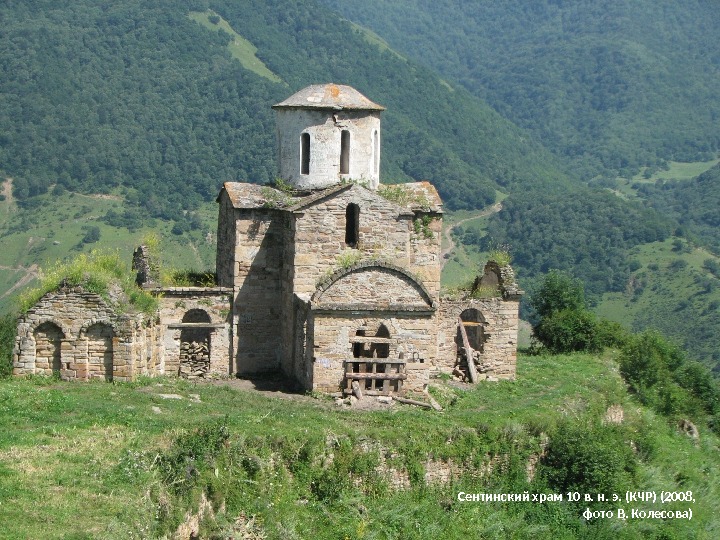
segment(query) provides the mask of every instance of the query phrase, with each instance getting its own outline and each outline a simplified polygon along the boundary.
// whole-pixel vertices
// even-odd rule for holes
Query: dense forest
[[[571,196],[560,197],[534,192],[519,193],[506,200],[502,211],[491,218],[486,235],[481,237],[474,231],[462,232],[461,241],[466,244],[476,244],[486,251],[493,243],[511,246],[515,264],[523,269],[525,278],[536,278],[552,269],[572,270],[575,275],[584,281],[589,300],[596,301],[603,292],[624,290],[631,271],[636,269],[632,260],[628,258],[628,249],[639,244],[664,240],[673,232],[673,223],[650,210],[625,202],[609,192],[587,188],[574,191]]]
[[[711,158],[720,147],[720,86],[718,80],[720,65],[720,42],[717,38],[720,16],[716,2],[705,0],[678,2],[671,0],[616,0],[600,2],[589,0],[490,1],[410,0],[400,3],[384,0],[369,0],[360,4],[349,0],[321,0],[355,22],[372,29],[403,54],[426,63],[451,81],[456,81],[518,125],[527,128],[551,150],[571,162],[576,175],[587,181],[595,177],[631,176],[642,166],[660,166],[665,160],[698,161]]]

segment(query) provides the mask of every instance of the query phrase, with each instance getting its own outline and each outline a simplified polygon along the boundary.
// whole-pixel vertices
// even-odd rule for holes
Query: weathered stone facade
[[[468,371],[472,378],[515,378],[519,291],[511,267],[490,263],[464,298],[440,298],[442,203],[436,189],[426,181],[387,187],[379,185],[379,114],[383,109],[349,87],[316,84],[277,105],[281,175],[292,189],[233,182],[224,183],[217,200],[219,204],[216,263],[218,287],[154,288],[161,304],[157,317],[150,319],[117,313],[97,296],[78,290],[62,290],[45,296],[20,322],[15,367],[16,374],[59,372],[63,378],[123,380],[142,374],[163,373],[195,378],[282,372],[306,390],[386,394],[424,391],[432,374]],[[134,263],[146,288],[152,271],[140,248]]]
[[[138,374],[156,374],[160,356],[156,341],[157,334],[155,326],[143,316],[119,313],[97,294],[87,292],[78,287],[60,289],[47,294],[19,321],[14,358],[14,375],[37,374],[48,375],[57,374],[64,380],[92,380],[121,381],[130,380]]]

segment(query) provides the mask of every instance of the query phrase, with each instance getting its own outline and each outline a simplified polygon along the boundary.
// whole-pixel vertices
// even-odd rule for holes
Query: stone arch
[[[187,311],[184,315],[182,319],[182,323],[211,323],[211,318],[207,311],[203,309],[198,308],[194,308]]]
[[[362,338],[367,340],[361,342],[357,341],[353,343],[353,358],[388,358],[390,355],[390,348],[391,330],[392,326],[383,320],[379,325],[371,327],[364,325],[357,329],[355,333],[355,338]],[[373,342],[372,338],[379,338]]]
[[[434,309],[436,307],[431,295],[422,282],[417,278],[404,269],[387,262],[375,261],[366,261],[357,263],[347,268],[339,270],[320,283],[311,299],[311,303],[316,306],[322,302],[323,294],[334,285],[346,277],[364,272],[370,272],[375,271],[392,275],[411,285],[417,295],[417,298],[429,307]]]
[[[33,335],[35,343],[35,372],[42,374],[60,374],[62,366],[61,359],[61,344],[63,339],[65,339],[65,334],[58,324],[52,321],[45,321],[36,326],[33,331]]]
[[[183,377],[203,377],[210,371],[211,328],[207,325],[211,324],[211,317],[204,309],[194,308],[187,311],[182,318],[183,325],[199,325],[197,326],[183,326],[180,335],[180,352],[179,375]]]
[[[90,327],[94,325],[99,324],[107,326],[111,328],[115,335],[119,334],[118,333],[118,329],[116,325],[113,321],[106,319],[94,319],[84,322],[80,329],[79,334],[82,337],[86,335]]]
[[[114,344],[115,332],[111,324],[102,321],[89,324],[81,335],[86,338],[87,350],[87,373],[88,379],[98,379],[112,382],[114,369]]]

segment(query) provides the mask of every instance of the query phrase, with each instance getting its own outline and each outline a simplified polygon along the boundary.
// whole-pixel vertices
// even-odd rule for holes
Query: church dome
[[[385,108],[373,102],[355,89],[349,86],[329,83],[327,84],[311,85],[299,91],[280,103],[276,104],[272,108],[310,108],[314,109],[383,111]]]
[[[350,86],[329,83],[308,86],[275,105],[280,177],[294,187],[300,189],[323,189],[346,181],[358,181],[375,190],[379,184],[380,142],[380,114],[384,109]]]

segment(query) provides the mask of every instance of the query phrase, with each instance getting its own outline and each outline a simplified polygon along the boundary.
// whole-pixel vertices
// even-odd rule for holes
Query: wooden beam
[[[369,363],[384,364],[399,364],[403,365],[408,361],[404,359],[378,358],[371,358],[359,357],[356,358],[345,360],[346,365],[356,363],[364,363],[371,364]]]
[[[468,371],[470,378],[471,383],[476,383],[478,377],[473,358],[473,350],[470,346],[469,342],[462,319],[458,317],[458,325],[459,329],[460,329],[468,367]]]
[[[397,339],[368,336],[354,336],[350,338],[350,342],[355,343],[370,343],[387,344],[396,343]]]
[[[363,380],[372,379],[403,380],[407,379],[407,374],[403,373],[346,373],[346,378],[351,379]]]
[[[409,404],[418,406],[431,409],[433,408],[431,404],[415,400],[393,396],[393,399],[401,403]]]

